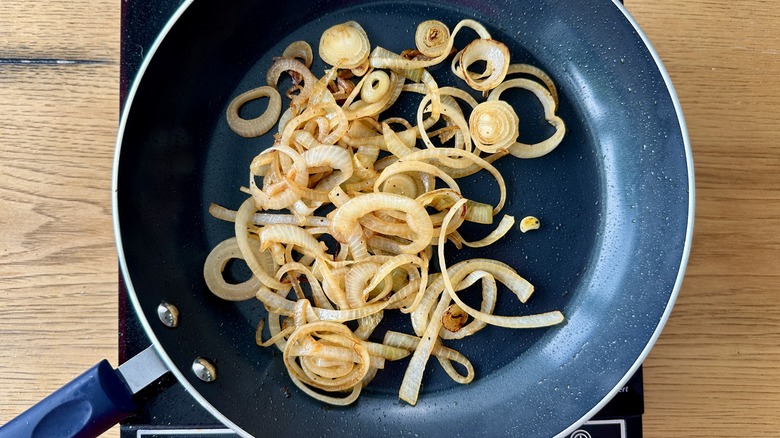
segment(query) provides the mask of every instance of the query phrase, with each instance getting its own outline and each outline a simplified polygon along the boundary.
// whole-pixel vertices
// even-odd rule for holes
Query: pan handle
[[[72,437],[77,438],[96,437],[133,413],[137,407],[132,396],[168,371],[153,349],[149,347],[138,355],[132,358],[116,370],[105,360],[100,362],[0,428],[0,438],[25,438]]]

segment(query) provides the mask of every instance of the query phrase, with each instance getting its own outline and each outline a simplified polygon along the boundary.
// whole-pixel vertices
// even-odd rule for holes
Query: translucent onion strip
[[[425,367],[435,346],[439,331],[441,327],[441,318],[452,300],[448,294],[441,294],[439,302],[424,333],[413,354],[408,367],[405,372],[399,392],[399,398],[414,406],[417,401]],[[441,249],[443,242],[440,240]]]
[[[554,311],[535,314],[516,316],[500,316],[480,311],[469,306],[462,301],[452,287],[452,284],[447,285],[449,278],[448,274],[443,274],[445,285],[445,290],[458,305],[462,309],[472,317],[488,324],[507,328],[522,329],[538,328],[547,327],[558,324],[564,321],[563,314],[559,311]]]
[[[238,246],[245,261],[254,275],[266,287],[278,290],[289,290],[290,285],[282,283],[277,280],[265,270],[257,259],[252,249],[252,245],[249,241],[248,232],[249,220],[256,210],[252,198],[249,198],[242,204],[237,213],[234,227]]]
[[[275,60],[267,72],[266,77],[267,85],[276,89],[279,80],[283,72],[289,72],[296,79],[295,83],[300,83],[301,79],[310,90],[317,81],[317,78],[312,74],[307,65],[299,60],[288,57],[284,57]]]
[[[463,136],[462,145],[462,150],[469,152],[471,151],[471,138],[469,130],[468,123],[461,112],[449,105],[443,104],[440,108],[441,113],[456,125],[459,129]],[[420,132],[420,137],[429,149],[435,149],[436,147],[431,141],[426,131],[428,123],[422,120],[424,113],[432,111],[430,107],[425,106],[428,101],[432,99],[430,94],[424,97],[420,104],[417,114],[418,125]],[[443,165],[456,169],[466,167],[469,165],[468,161],[460,162],[451,159],[447,156],[440,159]]]
[[[502,175],[496,168],[485,160],[470,152],[466,151],[448,148],[435,148],[433,149],[424,149],[410,154],[402,159],[404,161],[411,161],[415,160],[422,161],[426,160],[437,159],[441,156],[452,157],[460,157],[476,164],[490,173],[496,180],[499,190],[499,200],[493,211],[495,216],[503,207],[506,201],[506,185]]]
[[[475,376],[474,370],[473,366],[466,356],[453,349],[442,346],[438,341],[431,350],[431,354],[437,357],[445,370],[452,379],[461,384],[467,384],[471,382]],[[388,345],[410,350],[416,350],[420,342],[420,338],[399,332],[391,331],[387,331],[383,342]],[[452,366],[452,361],[460,364],[467,372],[465,376],[456,372]]]
[[[437,57],[443,55],[448,50],[447,46],[450,38],[450,33],[448,27],[443,23],[437,20],[428,20],[418,24],[415,35],[415,44],[420,53],[428,57]]]
[[[515,222],[514,216],[504,215],[498,226],[487,236],[477,241],[469,242],[464,240],[462,243],[467,246],[473,248],[481,248],[489,246],[507,234],[512,228]]]
[[[531,315],[513,316],[499,316],[482,312],[471,307],[466,304],[460,299],[455,291],[447,271],[444,250],[444,234],[442,233],[439,238],[438,257],[442,272],[441,278],[443,279],[446,293],[462,309],[474,318],[481,320],[489,324],[509,328],[537,328],[550,326],[563,322],[563,314],[559,311],[555,311]],[[444,227],[452,218],[453,214],[448,214],[443,225]],[[526,302],[522,298],[521,301]],[[429,324],[429,328],[433,322]]]
[[[380,100],[385,95],[386,95],[391,88],[390,78],[386,72],[380,70],[376,70],[367,75],[365,81],[360,90],[360,94],[361,100],[367,103],[374,103]]]
[[[507,74],[510,62],[510,55],[507,46],[501,42],[490,39],[478,39],[467,45],[455,58],[453,62],[453,73],[462,79],[472,88],[479,91],[489,91],[503,82]],[[485,62],[485,70],[480,74],[469,71],[469,67],[479,61]]]
[[[413,71],[416,69],[423,69],[440,63],[446,59],[452,49],[456,35],[464,26],[476,31],[480,38],[489,39],[490,34],[483,25],[476,21],[469,19],[463,19],[453,29],[444,48],[439,56],[424,60],[409,60],[380,47],[376,47],[371,53],[369,59],[372,66],[376,68],[387,68],[399,71]],[[415,81],[419,79],[409,78]]]
[[[552,96],[555,106],[555,110],[557,110],[558,102],[559,101],[557,89],[553,81],[548,74],[538,67],[528,64],[511,64],[508,69],[507,75],[520,74],[525,74],[534,77],[543,83]]]
[[[290,278],[291,282],[296,281],[296,277],[291,274],[296,273],[301,273],[307,280],[307,282],[311,291],[312,298],[316,306],[325,309],[332,310],[334,309],[331,303],[326,296],[320,283],[310,269],[305,265],[301,263],[290,261],[286,261],[276,272],[275,277],[280,281],[287,276]],[[255,288],[255,294],[257,289]]]
[[[347,406],[355,402],[358,398],[362,389],[362,385],[355,385],[347,395],[343,397],[331,396],[325,395],[313,390],[309,387],[305,385],[302,381],[291,375],[290,378],[293,383],[306,394],[316,400],[335,406]]]
[[[293,224],[306,227],[312,227],[314,226],[325,227],[329,226],[329,221],[326,217],[310,216],[303,218],[299,218],[293,215],[278,214],[270,213],[255,213],[251,218],[249,222],[256,225],[267,225],[283,223],[289,224]],[[219,205],[212,203],[209,207],[209,214],[216,218],[226,221],[235,222],[236,215],[236,211],[231,210]]]
[[[282,54],[282,58],[293,58],[301,60],[306,67],[311,67],[313,60],[313,52],[311,46],[305,41],[295,41],[286,47]]]
[[[507,80],[493,90],[488,97],[488,101],[498,100],[502,92],[510,88],[518,88],[525,89],[532,92],[539,100],[544,107],[545,117],[549,124],[555,128],[555,133],[547,139],[541,142],[534,144],[525,144],[517,142],[508,148],[509,152],[514,156],[520,158],[536,158],[547,154],[556,148],[562,140],[566,131],[565,125],[562,119],[555,115],[556,103],[554,98],[546,88],[537,82],[527,79],[518,78]]]
[[[365,306],[358,309],[324,309],[316,307],[311,308],[313,312],[319,319],[329,321],[340,322],[353,321],[376,313],[385,309],[389,305],[389,301],[385,301]],[[293,315],[295,310],[296,301],[292,301],[272,291],[263,285],[261,285],[256,294],[256,298],[264,304],[267,308],[272,309],[277,313],[287,316]]]
[[[379,78],[375,88],[370,91],[363,91],[372,87],[369,77],[364,81],[360,85],[361,96],[365,94],[368,98],[356,102],[345,109],[345,117],[349,120],[353,120],[366,117],[370,117],[380,113],[393,104],[400,94],[400,90],[403,84],[403,78],[392,72],[389,76],[383,72],[379,71],[370,73],[372,74],[376,73]],[[388,76],[387,83],[382,79]],[[383,73],[384,77],[378,74]]]
[[[409,228],[417,235],[413,242],[402,246],[405,253],[414,254],[419,252],[429,245],[433,232],[433,226],[425,209],[413,200],[401,195],[386,193],[371,193],[358,196],[336,209],[331,219],[331,227],[333,231],[333,235],[339,242],[346,242],[347,237],[358,226],[358,219],[372,212],[382,210],[398,210],[407,214]]]
[[[488,153],[495,153],[502,149],[509,149],[516,141],[519,135],[519,118],[512,107],[504,101],[494,100],[481,103],[474,108],[469,119],[469,127],[472,139],[477,148]]]
[[[466,206],[467,207],[465,220],[471,222],[483,224],[493,224],[493,206],[472,200],[468,200]]]
[[[411,172],[419,172],[434,176],[441,180],[453,191],[460,193],[460,189],[458,183],[451,177],[439,168],[430,164],[420,161],[414,161],[409,159],[397,162],[387,167],[376,180],[374,184],[374,189],[377,193],[380,188],[387,179],[395,175]]]
[[[278,181],[274,181],[270,184],[264,184],[262,188],[258,187],[254,177],[259,175],[266,166],[279,165],[282,158],[280,154],[291,160],[290,168],[285,172],[293,175],[289,180],[301,186],[308,186],[308,175],[304,158],[297,152],[288,146],[278,145],[266,150],[255,159],[250,167],[250,192],[259,208],[276,210],[289,207],[299,200],[300,196],[290,189],[289,184],[281,175]]]
[[[230,102],[226,111],[226,116],[227,122],[231,129],[237,134],[243,137],[257,137],[262,135],[269,131],[276,123],[281,113],[282,102],[279,92],[275,89],[269,86],[262,86],[243,93],[238,96]],[[266,110],[260,115],[252,119],[245,119],[240,116],[240,109],[246,104],[251,101],[260,99],[265,97],[269,98]]]
[[[226,282],[223,276],[223,272],[228,262],[233,259],[239,259],[244,260],[235,237],[226,240],[215,246],[209,254],[204,264],[204,278],[208,287],[214,294],[223,299],[231,301],[243,301],[254,297],[256,291],[260,284],[260,280],[253,276],[249,279],[239,284],[231,284]],[[256,240],[250,240],[250,247],[253,252],[259,253],[260,257],[266,257],[268,254],[259,250],[259,245]]]

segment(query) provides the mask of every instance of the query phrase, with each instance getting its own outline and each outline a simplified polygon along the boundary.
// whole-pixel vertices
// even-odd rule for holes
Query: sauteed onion
[[[300,40],[289,45],[268,69],[264,85],[236,96],[226,110],[228,126],[241,137],[260,137],[277,125],[273,140],[259,139],[261,150],[248,166],[249,185],[240,189],[250,196],[234,211],[212,203],[208,211],[218,219],[233,222],[235,235],[216,245],[204,263],[205,284],[219,298],[234,301],[258,299],[268,312],[254,333],[258,346],[279,348],[292,382],[308,395],[326,403],[341,405],[352,404],[386,362],[411,357],[398,396],[411,405],[417,404],[425,368],[433,356],[454,381],[466,385],[476,377],[469,359],[443,342],[471,336],[489,324],[509,328],[549,327],[565,320],[561,312],[553,309],[539,314],[495,315],[496,303],[509,291],[520,304],[530,299],[535,288],[509,265],[492,259],[469,259],[450,265],[446,246],[485,248],[514,231],[515,218],[505,214],[491,232],[480,238],[461,235],[464,222],[491,224],[506,204],[507,186],[501,173],[491,163],[509,154],[522,158],[540,157],[558,147],[565,133],[564,121],[556,115],[559,95],[551,78],[536,66],[510,63],[510,51],[475,20],[462,20],[451,31],[442,21],[428,20],[417,26],[415,48],[398,53],[379,47],[371,48],[367,33],[353,20],[327,29],[319,41],[319,57],[330,66],[320,78],[311,71],[313,56],[310,44]],[[556,132],[540,143],[520,143],[520,116],[501,94],[512,87],[528,90],[542,103],[546,120]],[[456,180],[484,171],[491,175],[498,190],[497,199],[469,199]],[[453,54],[451,70],[471,91],[455,87],[440,87],[427,68],[440,63]],[[422,96],[413,119],[381,117],[405,92]],[[380,342],[378,336],[382,320],[393,313],[409,315],[414,334],[386,331]],[[250,279],[234,285],[223,277],[227,265],[233,259],[243,260],[253,273]],[[238,115],[243,104],[259,98],[268,98],[267,111],[250,121]],[[462,301],[461,294],[479,284],[482,298],[478,309]],[[471,28],[477,36],[458,52],[453,39],[464,28]],[[277,88],[287,74],[293,86],[282,93]],[[434,256],[442,272],[429,272]],[[282,95],[290,101],[282,114]]]

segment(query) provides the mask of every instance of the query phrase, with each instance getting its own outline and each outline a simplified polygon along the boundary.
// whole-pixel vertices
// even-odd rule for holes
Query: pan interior
[[[307,1],[290,6],[245,0],[234,2],[198,1],[188,8],[160,45],[139,84],[124,129],[118,174],[118,213],[126,265],[133,288],[158,342],[189,381],[184,383],[233,422],[250,434],[393,430],[427,432],[480,430],[498,433],[522,431],[524,436],[549,436],[561,432],[599,403],[624,377],[644,351],[663,316],[679,272],[686,235],[688,196],[686,158],[678,118],[658,66],[634,30],[615,6],[581,6],[573,2],[341,2],[336,5]],[[490,327],[468,339],[447,344],[470,357],[478,377],[466,388],[452,382],[434,360],[429,363],[420,402],[414,409],[397,401],[397,392],[408,359],[386,365],[355,405],[345,408],[324,407],[296,390],[287,377],[278,351],[254,346],[254,328],[265,313],[259,302],[227,303],[209,294],[202,279],[202,263],[212,247],[232,234],[232,224],[213,219],[207,212],[210,202],[236,209],[246,196],[238,188],[247,185],[249,161],[274,141],[269,134],[259,139],[243,139],[232,133],[223,118],[229,100],[246,90],[265,84],[265,70],[290,41],[304,39],[316,50],[320,33],[331,25],[355,19],[364,27],[372,43],[397,51],[412,47],[416,23],[437,18],[452,27],[462,18],[477,19],[510,48],[513,62],[527,62],[548,71],[560,88],[560,111],[569,132],[560,147],[548,156],[528,161],[506,157],[497,163],[507,182],[510,200],[503,212],[519,219],[529,214],[541,218],[543,228],[523,235],[517,231],[485,250],[449,251],[453,261],[472,257],[490,257],[509,263],[537,287],[527,306],[515,302],[504,289],[496,313],[508,315],[562,309],[568,322],[550,329],[517,331]],[[524,93],[507,94],[521,116],[521,140],[534,141],[550,135],[539,105]],[[489,203],[495,200],[495,184],[483,174],[464,182],[464,193]],[[182,314],[180,327],[171,331],[157,322],[155,310],[162,299],[177,304]],[[189,366],[200,355],[216,362],[218,381],[206,385],[190,375]],[[441,85],[461,85],[445,64],[430,71]],[[378,336],[388,327],[412,331],[401,315],[384,321]],[[489,227],[472,227],[474,240],[491,231]],[[417,103],[411,99],[398,110],[409,115]],[[325,66],[318,62],[312,70],[320,76]]]

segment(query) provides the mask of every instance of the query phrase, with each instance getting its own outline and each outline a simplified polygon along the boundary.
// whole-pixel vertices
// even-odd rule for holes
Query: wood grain
[[[627,0],[627,6],[659,52],[676,87],[688,124],[696,167],[697,205],[694,244],[685,282],[668,325],[645,364],[646,398],[645,437],[776,436],[780,425],[780,303],[776,296],[780,280],[780,115],[780,3],[775,1],[673,0]],[[110,214],[110,175],[118,115],[119,1],[98,0],[58,2],[3,0],[0,4],[0,352],[0,424],[104,357],[116,363],[116,294],[117,269]],[[107,436],[119,436],[115,428]]]
[[[111,226],[110,179],[118,114],[119,2],[84,0],[57,2],[3,0],[0,4],[0,352],[0,425],[103,358],[116,362],[117,314],[117,261]],[[119,436],[116,428],[107,435]]]
[[[119,54],[119,21],[121,2],[112,0],[78,0],[63,2],[50,2],[38,0],[3,0],[0,6],[0,59],[60,59],[117,62]]]
[[[117,261],[111,230],[110,177],[117,111],[117,69],[115,65],[92,65],[44,66],[0,65],[0,105],[3,121],[0,125],[0,320],[0,375],[5,376],[1,387],[0,421],[5,421],[104,357],[116,362],[117,298]]]

